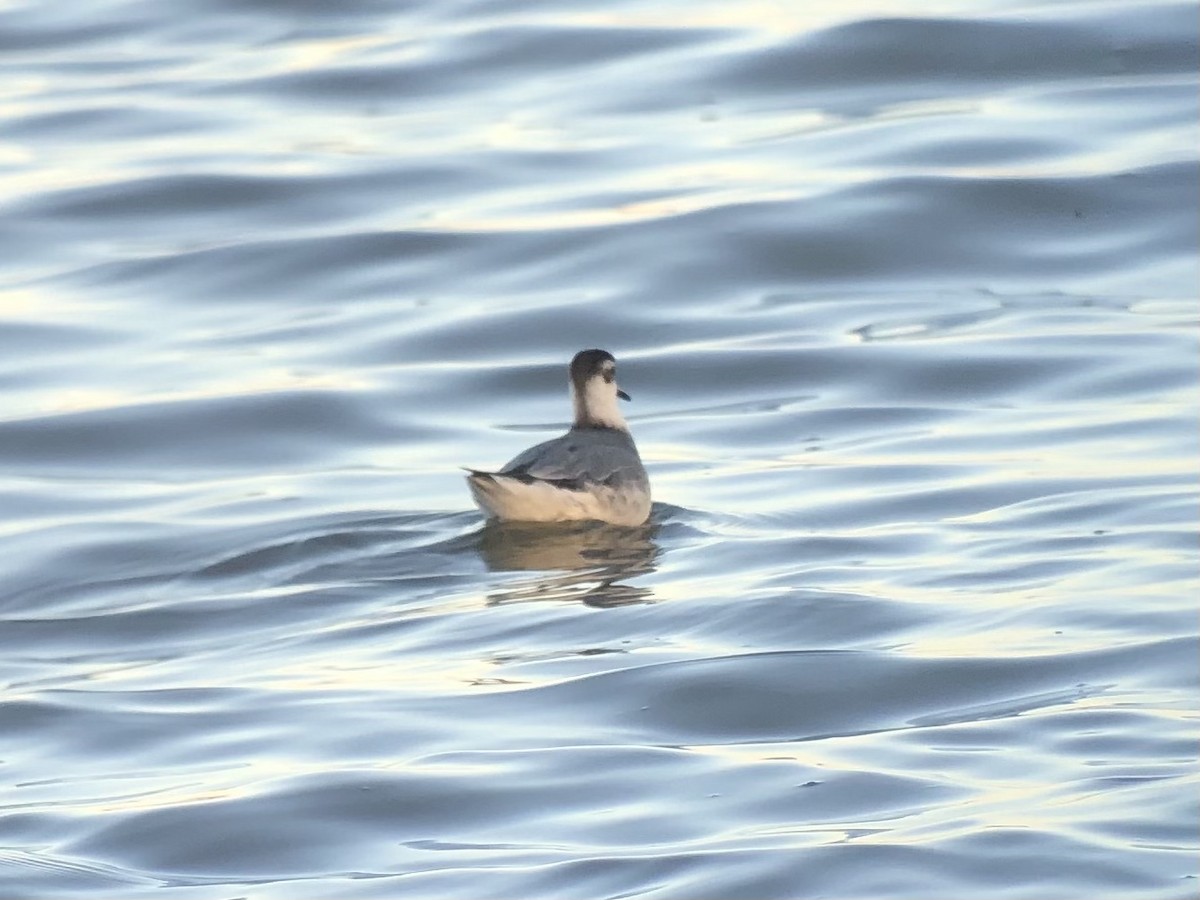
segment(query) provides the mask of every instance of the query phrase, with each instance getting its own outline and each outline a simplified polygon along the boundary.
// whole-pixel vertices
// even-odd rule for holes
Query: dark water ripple
[[[0,897],[358,898],[601,897],[1192,897],[1196,891],[1197,483],[1197,100],[1195,7],[1180,3],[943,4],[935,8],[727,4],[343,3],[100,0],[82,11],[21,2],[0,11],[0,599]],[[497,463],[564,424],[563,363],[584,345],[616,351],[658,502],[643,529],[482,527],[454,467]]]

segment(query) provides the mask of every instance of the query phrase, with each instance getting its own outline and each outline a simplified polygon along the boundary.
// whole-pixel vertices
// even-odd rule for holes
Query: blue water
[[[94,0],[84,5],[12,0],[0,9],[0,898],[688,898],[1193,898],[1200,889],[1198,726],[1200,141],[1195,3],[746,3],[347,2]],[[591,345],[614,352],[657,503],[644,529],[483,527],[457,467],[496,465],[564,427],[569,357]]]

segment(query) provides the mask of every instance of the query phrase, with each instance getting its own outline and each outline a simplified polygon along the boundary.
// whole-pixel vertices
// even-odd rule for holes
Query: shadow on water
[[[517,582],[489,595],[489,603],[494,604],[552,599],[574,599],[594,607],[611,607],[650,601],[654,598],[650,589],[625,583],[630,579],[653,572],[661,549],[655,540],[660,525],[653,521],[638,527],[620,527],[597,522],[563,523],[506,523],[489,520],[478,533],[478,549],[488,569],[495,572],[536,571],[545,573],[536,578]]]

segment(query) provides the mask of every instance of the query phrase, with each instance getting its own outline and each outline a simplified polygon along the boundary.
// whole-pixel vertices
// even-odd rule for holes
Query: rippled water
[[[691,3],[96,1],[85,5],[0,3],[0,755],[0,897],[419,898],[1102,898],[1192,898],[1198,890],[1197,415],[1197,24],[1194,3]],[[482,527],[456,466],[493,466],[564,425],[567,360],[587,345],[616,353],[658,502],[644,529]]]

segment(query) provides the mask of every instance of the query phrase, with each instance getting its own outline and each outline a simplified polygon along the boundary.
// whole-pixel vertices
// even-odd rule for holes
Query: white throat
[[[585,383],[582,392],[572,389],[575,427],[605,427],[628,431],[628,426],[618,406],[617,386],[615,382],[607,382],[600,375],[591,378]]]

